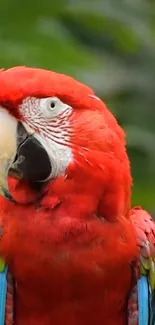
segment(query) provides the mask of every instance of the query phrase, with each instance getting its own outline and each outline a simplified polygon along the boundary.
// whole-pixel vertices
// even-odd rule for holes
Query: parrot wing
[[[0,325],[13,325],[14,313],[14,284],[13,279],[11,275],[8,270],[8,268],[3,258],[0,257]],[[3,222],[0,217],[0,239],[3,233]]]
[[[136,235],[138,245],[140,249],[140,261],[139,265],[140,271],[140,277],[136,285],[132,290],[130,295],[128,307],[129,313],[129,325],[155,325],[155,223],[149,213],[144,210],[140,207],[136,207],[131,210],[131,219]]]

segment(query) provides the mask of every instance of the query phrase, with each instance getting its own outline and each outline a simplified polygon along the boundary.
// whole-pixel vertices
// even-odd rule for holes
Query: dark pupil
[[[50,108],[54,108],[55,106],[55,102],[51,102],[50,106],[52,107]]]

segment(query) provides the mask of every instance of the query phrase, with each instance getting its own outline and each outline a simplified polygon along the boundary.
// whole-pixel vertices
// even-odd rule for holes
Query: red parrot
[[[154,324],[155,278],[155,224],[147,212],[138,207],[132,210],[130,205],[132,180],[129,160],[127,155],[124,132],[104,103],[94,93],[90,88],[68,76],[49,71],[24,67],[17,67],[0,71],[0,232],[0,256],[7,264],[14,281],[14,325],[93,325],[139,325],[141,303],[138,296],[138,280],[143,277],[148,279],[149,304],[148,324]],[[7,316],[5,324],[10,324]]]

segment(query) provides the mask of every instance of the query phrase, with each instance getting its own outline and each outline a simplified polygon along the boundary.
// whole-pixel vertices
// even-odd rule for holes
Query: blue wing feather
[[[137,325],[155,325],[155,222],[148,213],[140,207],[136,207],[131,210],[131,219],[136,236],[138,245],[140,250],[139,262],[140,272],[140,279],[138,279],[135,291],[137,292],[137,304],[136,308],[138,313],[135,314],[138,316],[133,324]],[[131,293],[130,303],[129,307],[133,306],[131,302],[135,303],[134,302],[134,296],[132,291]]]
[[[149,288],[148,281],[146,276],[142,276],[138,281],[137,285],[138,295],[138,325],[148,325],[149,323]]]
[[[5,319],[5,308],[6,302],[7,286],[7,268],[6,265],[4,269],[1,273],[0,271],[0,325],[4,325]]]

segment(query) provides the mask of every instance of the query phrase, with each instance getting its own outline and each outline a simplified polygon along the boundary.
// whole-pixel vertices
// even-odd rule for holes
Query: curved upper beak
[[[9,191],[8,184],[8,174],[16,178],[24,178],[31,182],[43,182],[49,178],[52,169],[50,159],[48,154],[46,150],[40,142],[36,139],[35,134],[26,124],[21,122],[17,120],[12,116],[5,110],[0,108],[0,195],[14,202],[15,202]]]
[[[0,109],[0,195],[1,195],[8,199],[12,201],[14,201],[9,192],[7,178],[9,170],[11,166],[12,165],[16,155],[17,145],[17,120],[9,114],[6,110]]]

